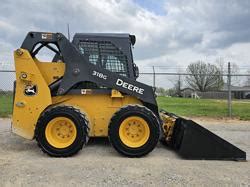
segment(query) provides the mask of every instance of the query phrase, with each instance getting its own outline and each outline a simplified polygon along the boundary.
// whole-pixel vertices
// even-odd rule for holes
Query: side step
[[[170,143],[174,149],[176,149],[181,156],[187,159],[196,159],[217,160],[233,160],[242,161],[246,160],[246,152],[245,152],[223,139],[191,120],[187,120],[182,118],[177,118],[174,127],[172,139]]]

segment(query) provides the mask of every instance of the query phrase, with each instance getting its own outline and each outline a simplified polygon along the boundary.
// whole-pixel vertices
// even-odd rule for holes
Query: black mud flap
[[[177,151],[183,158],[190,159],[195,159],[218,160],[236,160],[238,161],[242,160],[246,160],[246,152],[245,152],[223,139],[191,120],[187,120],[182,118],[177,118],[171,142],[172,147],[177,150]]]

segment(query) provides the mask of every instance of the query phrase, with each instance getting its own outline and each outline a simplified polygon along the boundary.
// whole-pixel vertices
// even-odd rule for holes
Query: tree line
[[[221,61],[217,61],[217,64],[206,63],[202,61],[198,61],[196,62],[190,63],[186,69],[186,73],[190,75],[183,76],[179,75],[177,80],[175,81],[174,88],[166,90],[163,88],[156,88],[156,93],[159,95],[181,96],[181,88],[183,87],[183,83],[185,83],[185,87],[197,91],[203,92],[214,91],[221,91],[225,83],[223,77],[224,68],[223,70],[223,64]],[[232,71],[231,70],[232,74],[233,74],[237,73],[239,69],[237,65],[233,63],[231,67]],[[232,80],[235,85],[239,85],[240,79],[239,81],[237,77],[232,77]],[[250,86],[250,77],[247,77],[246,81],[245,82],[245,86]],[[250,70],[248,72],[250,75]]]

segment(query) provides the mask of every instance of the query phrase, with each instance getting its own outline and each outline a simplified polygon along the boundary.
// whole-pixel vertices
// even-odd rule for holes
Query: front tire
[[[121,154],[130,157],[140,157],[145,155],[152,151],[155,147],[159,139],[160,130],[159,125],[157,118],[153,112],[147,108],[143,106],[139,105],[129,105],[122,108],[114,114],[110,122],[108,134],[110,142],[115,149]]]
[[[46,153],[51,156],[60,157],[64,157],[71,156],[75,154],[82,149],[83,145],[87,143],[88,139],[88,121],[85,115],[80,112],[80,110],[67,106],[57,106],[52,108],[45,111],[39,119],[35,131],[35,137],[38,143],[39,147],[41,147],[42,151]]]

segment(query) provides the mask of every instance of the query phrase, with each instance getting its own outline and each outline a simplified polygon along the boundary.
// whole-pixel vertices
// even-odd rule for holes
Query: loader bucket
[[[225,140],[211,132],[210,131],[191,120],[187,120],[179,117],[176,121],[171,142],[172,147],[177,150],[177,151],[183,158],[190,159],[196,159],[217,160],[246,160],[246,152],[243,151]]]

